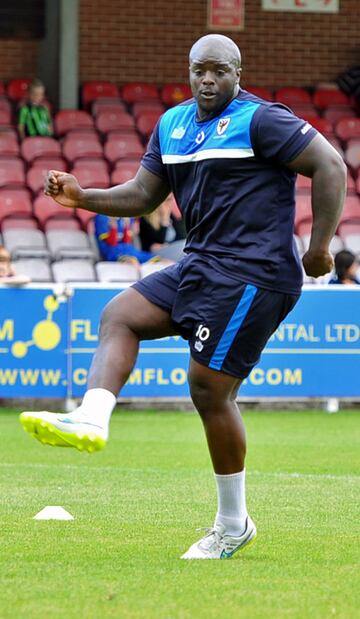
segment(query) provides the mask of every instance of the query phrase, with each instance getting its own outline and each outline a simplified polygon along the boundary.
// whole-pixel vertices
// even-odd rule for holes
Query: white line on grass
[[[272,471],[247,470],[247,476],[284,478],[301,479],[325,479],[339,481],[360,481],[360,475],[341,475],[321,473],[307,473]],[[77,469],[84,469],[83,465],[52,464],[38,463],[0,463],[0,468],[16,468],[20,467],[27,468],[43,468],[66,469],[70,470]],[[162,469],[154,468],[135,468],[111,465],[90,467],[90,470],[100,472],[107,471],[142,472],[163,472]],[[182,469],[180,472],[184,472]]]
[[[360,481],[360,475],[342,475],[319,473],[314,473],[282,472],[278,472],[250,470],[251,471],[247,471],[247,475],[250,475],[266,477],[273,477],[278,478],[282,477],[286,478],[313,479],[327,479],[331,480],[352,481]]]

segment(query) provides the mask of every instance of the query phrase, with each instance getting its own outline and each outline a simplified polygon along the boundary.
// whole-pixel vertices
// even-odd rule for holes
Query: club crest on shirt
[[[216,130],[218,135],[222,135],[226,130],[231,120],[231,118],[227,117],[228,118],[223,118],[219,119]]]
[[[205,135],[204,131],[200,131],[197,135],[195,139],[196,144],[200,144],[204,141],[205,137]]]

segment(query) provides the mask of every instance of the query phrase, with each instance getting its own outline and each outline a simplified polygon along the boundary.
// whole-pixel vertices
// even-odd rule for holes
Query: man
[[[108,436],[108,423],[119,390],[126,381],[135,363],[140,341],[181,333],[189,342],[191,357],[188,376],[192,400],[202,418],[215,473],[218,498],[218,510],[213,528],[182,556],[186,559],[209,559],[228,558],[255,539],[256,528],[245,508],[245,431],[235,400],[240,384],[258,361],[267,340],[297,301],[302,285],[302,270],[293,241],[294,205],[294,187],[296,172],[313,177],[313,225],[310,246],[303,259],[306,274],[317,277],[331,270],[333,264],[328,245],[336,229],[344,198],[346,173],[344,164],[332,146],[307,123],[297,118],[284,106],[266,102],[240,89],[240,51],[231,39],[220,35],[208,35],[197,41],[190,51],[190,81],[194,98],[165,112],[156,127],[136,177],[124,185],[105,190],[82,190],[73,176],[52,170],[48,176],[45,192],[65,207],[82,208],[115,216],[135,216],[153,211],[172,190],[183,214],[187,230],[186,257],[178,263],[142,280],[110,302],[102,315],[99,346],[90,369],[88,389],[80,407],[71,414],[62,416],[49,413],[22,413],[22,422],[26,430],[44,443],[72,446],[90,451],[104,447]]]

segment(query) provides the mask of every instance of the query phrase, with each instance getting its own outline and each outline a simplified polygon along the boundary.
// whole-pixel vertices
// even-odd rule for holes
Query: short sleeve
[[[265,159],[272,159],[281,164],[284,164],[291,161],[297,157],[317,134],[317,131],[308,123],[304,120],[297,117],[289,110],[285,106],[275,104],[273,105],[259,108],[254,117],[251,129],[251,134],[254,150],[261,157]]]
[[[166,168],[162,161],[160,146],[159,135],[159,121],[155,127],[147,147],[147,149],[142,159],[141,164],[142,166],[152,173],[158,176],[167,180],[167,173]]]
[[[24,106],[20,108],[18,120],[18,124],[20,125],[24,125],[26,124],[26,120],[28,113],[28,108],[25,106]]]

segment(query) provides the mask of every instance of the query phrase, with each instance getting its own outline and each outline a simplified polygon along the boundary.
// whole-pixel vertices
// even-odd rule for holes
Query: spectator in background
[[[27,98],[20,107],[19,111],[18,126],[18,131],[21,138],[32,136],[51,136],[53,133],[53,126],[48,107],[44,104],[45,98],[45,88],[42,82],[38,79],[34,79],[29,85]]]
[[[146,251],[157,252],[166,245],[175,241],[180,240],[185,238],[185,231],[183,223],[181,219],[176,218],[172,212],[173,202],[172,194],[170,194],[162,204],[154,211],[140,218],[140,238],[142,249]]]
[[[119,260],[143,263],[155,257],[151,252],[141,250],[134,246],[134,242],[137,232],[137,222],[135,218],[117,218],[99,214],[95,218],[95,235],[101,256],[104,261],[117,261]]]
[[[345,285],[360,284],[360,281],[357,277],[357,272],[359,268],[359,265],[355,255],[350,251],[346,250],[342,250],[336,254],[335,259],[335,276],[327,283],[332,284],[340,284]]]
[[[0,284],[22,285],[30,282],[31,281],[29,277],[24,275],[17,275],[14,268],[11,263],[10,255],[8,251],[4,246],[0,246]]]

